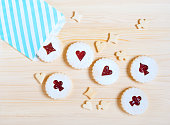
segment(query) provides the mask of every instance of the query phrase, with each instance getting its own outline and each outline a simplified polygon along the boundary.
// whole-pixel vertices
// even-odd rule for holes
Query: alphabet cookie
[[[158,71],[158,68],[156,63],[155,60],[149,57],[145,56],[142,56],[138,57],[132,62],[130,70],[131,76],[137,81],[143,83],[149,82],[153,80],[156,76]]]
[[[110,59],[103,58],[99,60],[94,64],[92,71],[92,74],[96,82],[102,85],[109,85],[114,83],[118,80],[119,76],[119,67],[114,61]]]
[[[148,100],[146,96],[143,91],[137,88],[130,88],[126,90],[123,94],[121,98],[121,104],[123,109],[128,113],[132,115],[136,115],[141,114],[145,112],[148,106]]]
[[[45,62],[51,62],[58,58],[61,54],[61,43],[59,39],[57,37],[53,36],[52,36],[49,41],[45,42],[45,43],[40,49],[37,54],[40,59]]]
[[[68,76],[64,75],[65,74],[56,73],[52,75],[47,79],[47,81],[45,87],[46,92],[48,95],[50,97],[54,99],[60,99],[64,98],[68,96],[72,88],[72,83]]]
[[[68,63],[74,68],[77,69],[85,69],[89,67],[91,65],[94,58],[94,53],[92,49],[88,44],[80,42],[78,42],[73,44],[68,48],[66,56],[67,58]]]

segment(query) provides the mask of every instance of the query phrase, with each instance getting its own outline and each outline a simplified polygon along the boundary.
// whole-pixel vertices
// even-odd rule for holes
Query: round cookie
[[[64,98],[68,96],[72,88],[72,83],[68,76],[67,76],[63,74],[56,73],[52,75],[48,78],[46,83],[45,86],[46,94],[47,92],[48,96],[54,99],[59,99]]]
[[[131,76],[137,81],[143,83],[149,82],[151,81],[156,77],[158,68],[156,63],[152,58],[145,56],[142,56],[138,57],[132,62],[130,70]]]
[[[49,40],[48,38],[48,41],[44,43],[42,47],[40,49],[37,54],[40,59],[45,62],[51,62],[58,58],[61,54],[61,43],[59,39],[55,36],[51,36]]]
[[[128,113],[132,115],[136,115],[141,114],[145,112],[148,106],[148,100],[146,96],[143,91],[137,88],[130,88],[126,90],[123,94],[121,98],[121,104],[123,109]]]
[[[89,67],[91,65],[94,58],[94,53],[92,49],[88,44],[80,42],[76,42],[78,43],[72,43],[74,44],[70,45],[67,51],[67,54],[66,55],[68,63],[74,68],[77,69],[85,69]]]
[[[119,76],[119,67],[116,62],[111,59],[101,58],[103,59],[99,59],[98,62],[97,60],[92,69],[92,74],[96,82],[102,85],[108,85],[112,84],[118,80]]]

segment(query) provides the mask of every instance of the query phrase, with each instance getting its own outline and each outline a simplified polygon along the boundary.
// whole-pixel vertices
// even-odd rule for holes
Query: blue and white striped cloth
[[[65,22],[65,18],[64,15],[51,6],[46,3],[45,1],[41,0],[0,0],[0,39],[1,39],[9,43],[9,45],[10,45],[29,58],[33,60],[36,56],[37,51],[39,50],[42,45],[53,32],[56,36],[58,34]]]

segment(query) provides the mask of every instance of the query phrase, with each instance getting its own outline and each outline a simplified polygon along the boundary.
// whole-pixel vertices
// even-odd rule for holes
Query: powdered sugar
[[[119,76],[119,68],[117,64],[116,64],[113,60],[104,58],[99,60],[94,64],[92,72],[94,78],[96,82],[102,85],[108,85],[112,84],[118,80]],[[104,75],[105,70],[106,72],[108,69],[108,73],[105,73]]]
[[[51,62],[58,58],[61,54],[61,44],[60,40],[56,37],[55,36],[51,36],[50,39],[46,40],[46,41],[40,49],[37,54],[40,59],[45,62]],[[52,51],[52,52],[48,54],[46,48],[45,50],[45,46],[49,46],[47,45],[51,44],[52,50],[56,50],[54,51]]]
[[[76,69],[85,69],[89,67],[91,65],[94,58],[94,53],[92,49],[88,44],[80,42],[78,42],[73,44],[68,48],[67,53],[67,60],[70,65]]]
[[[72,88],[72,83],[68,76],[64,75],[65,74],[56,73],[52,75],[47,79],[47,81],[45,87],[46,92],[49,96],[50,97],[54,99],[60,99],[65,97],[68,96]],[[59,83],[61,83],[57,85],[56,82],[56,80]]]
[[[128,113],[132,115],[134,115],[141,114],[145,112],[148,106],[148,100],[146,96],[143,91],[137,88],[130,88],[126,90],[123,94],[121,98],[121,103],[124,110]],[[135,103],[133,106],[129,103],[134,100],[132,98],[134,97],[139,97],[142,99],[139,101],[139,105],[135,105]]]
[[[156,77],[158,68],[156,63],[152,58],[145,56],[141,56],[139,57],[138,57],[132,62],[130,70],[131,74],[132,77],[137,81],[143,83],[149,82],[155,78]],[[141,64],[142,65],[146,67],[145,70],[145,71],[141,72],[140,71]],[[146,72],[148,73],[146,74],[145,72]]]

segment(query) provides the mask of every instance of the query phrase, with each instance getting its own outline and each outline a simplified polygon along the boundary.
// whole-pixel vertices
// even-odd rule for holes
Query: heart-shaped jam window
[[[80,53],[80,51],[76,51],[76,54],[79,60],[82,61],[82,60],[86,54],[86,52],[85,51],[81,51]]]
[[[59,89],[59,91],[61,91],[65,88],[63,86],[62,88],[63,82],[61,81],[55,80],[53,81],[54,85],[54,89]]]
[[[112,70],[109,70],[109,66],[105,66],[102,73],[102,76],[109,75],[113,74],[112,73]]]

